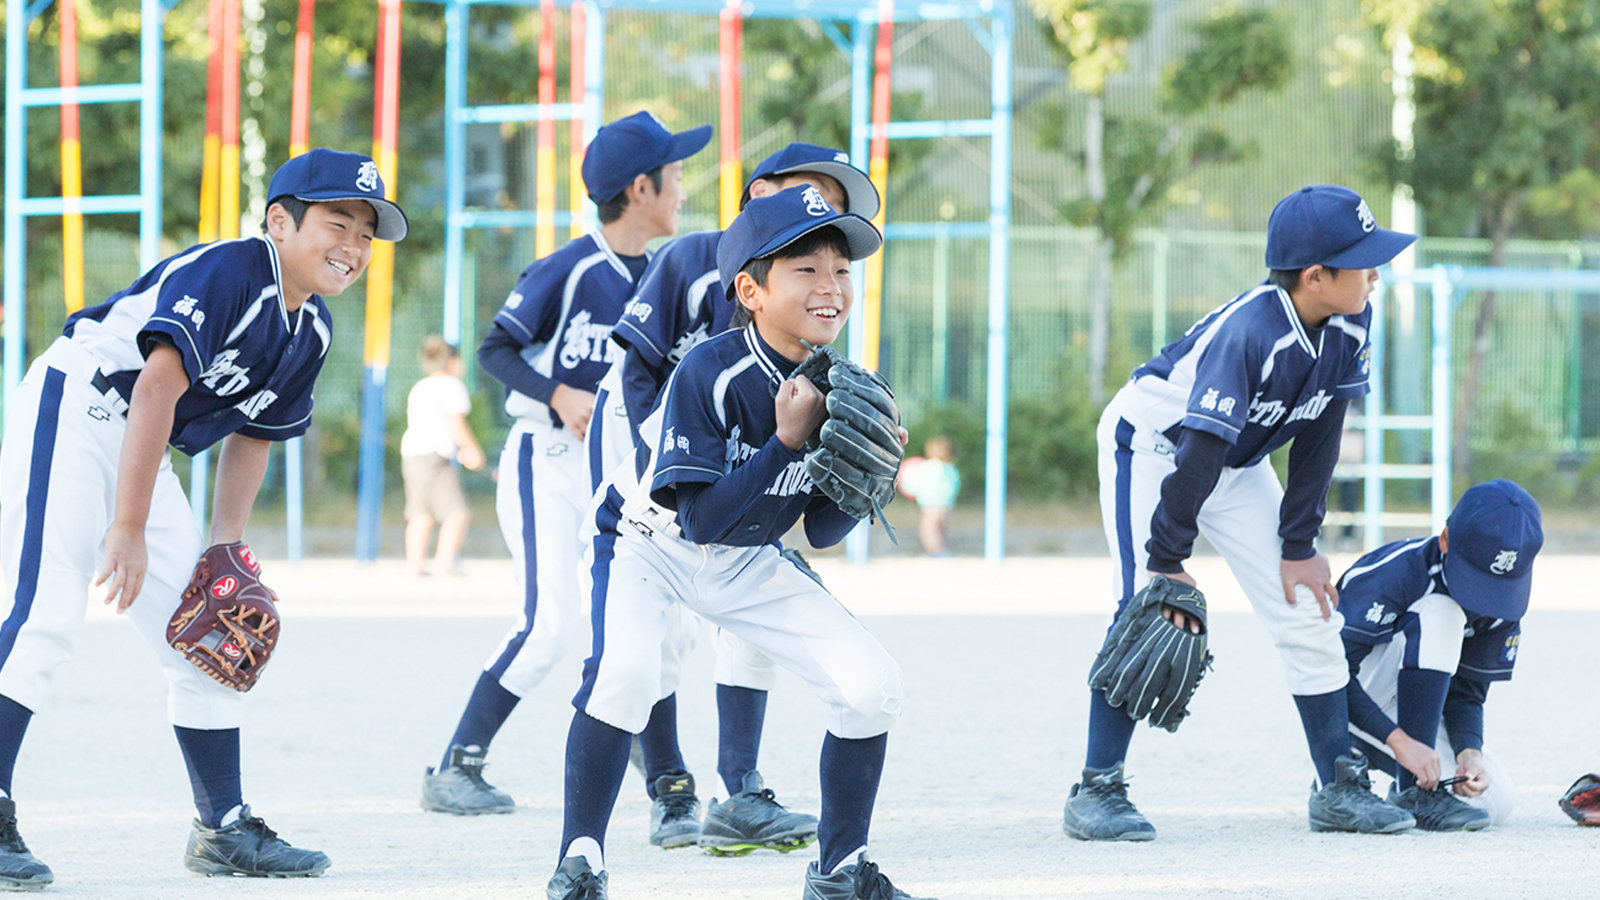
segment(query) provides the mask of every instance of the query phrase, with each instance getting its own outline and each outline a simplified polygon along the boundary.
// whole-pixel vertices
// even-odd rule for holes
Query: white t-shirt
[[[454,415],[467,415],[471,408],[470,395],[464,382],[458,377],[444,373],[438,373],[420,379],[409,392],[407,403],[407,427],[401,439],[401,456],[420,456],[435,454],[454,460],[458,449],[451,421]]]

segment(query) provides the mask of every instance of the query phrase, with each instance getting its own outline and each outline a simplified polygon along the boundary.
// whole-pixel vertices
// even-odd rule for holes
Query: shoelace
[[[1111,783],[1085,785],[1083,790],[1093,794],[1110,806],[1114,814],[1119,815],[1136,811],[1135,807],[1127,798],[1127,781],[1109,782]]]
[[[896,890],[890,880],[880,872],[876,863],[864,861],[858,865],[855,876],[854,891],[857,897],[863,900],[895,900]]]
[[[668,793],[657,796],[664,806],[663,820],[692,815],[694,805],[697,801],[693,794],[683,793]]]
[[[602,900],[602,884],[598,876],[591,872],[586,871],[581,873],[573,880],[564,896],[564,900]]]
[[[469,781],[478,786],[489,789],[484,777],[483,770],[489,765],[485,762],[479,762],[474,764],[467,764],[463,763],[458,766]]]
[[[20,835],[17,824],[17,819],[13,816],[0,816],[0,848],[14,852],[27,852],[27,849]]]
[[[769,788],[763,788],[762,790],[753,792],[745,792],[745,796],[751,797],[752,799],[762,801],[780,809],[787,809],[775,800],[775,792]]]

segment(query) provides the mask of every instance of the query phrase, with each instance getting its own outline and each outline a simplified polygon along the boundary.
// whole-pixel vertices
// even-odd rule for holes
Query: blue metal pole
[[[304,543],[303,462],[303,439],[296,436],[285,443],[285,466],[287,489],[287,559],[293,564],[299,564],[303,557]]]
[[[13,392],[21,377],[24,358],[26,259],[23,215],[20,207],[25,191],[26,116],[20,97],[27,84],[27,61],[26,32],[29,18],[13,5],[6,22],[6,109],[4,190],[5,206],[3,234],[4,240],[4,373],[3,400],[7,410]]]
[[[446,32],[445,63],[445,111],[444,160],[446,176],[445,191],[445,243],[442,333],[447,342],[458,344],[462,302],[461,284],[463,275],[464,239],[461,217],[464,207],[465,126],[461,119],[465,101],[466,57],[463,45],[467,38],[467,9],[455,0],[447,0],[444,9]]]
[[[154,267],[161,258],[162,207],[163,113],[163,46],[162,42],[164,11],[161,0],[141,0],[140,161],[140,191],[142,199],[140,214],[140,258],[142,271]]]
[[[357,561],[370,562],[378,557],[381,507],[384,480],[385,446],[384,434],[387,366],[368,365],[364,368],[358,489],[358,513],[355,554]]]
[[[1003,558],[1005,539],[1008,352],[1011,208],[1010,204],[1012,107],[1013,27],[1007,4],[997,4],[992,22],[994,41],[991,72],[991,87],[993,128],[991,134],[989,288],[985,529],[985,559],[996,564]]]

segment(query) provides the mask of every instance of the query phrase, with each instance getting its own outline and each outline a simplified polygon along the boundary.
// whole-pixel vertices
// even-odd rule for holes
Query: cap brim
[[[828,160],[822,160],[794,165],[753,176],[749,179],[752,183],[759,178],[770,178],[798,173],[813,172],[830,176],[839,182],[844,191],[848,208],[846,212],[857,214],[869,220],[876,216],[881,206],[881,199],[876,187],[867,175],[849,164]],[[750,185],[746,183],[744,195],[748,198]]]
[[[377,239],[394,242],[402,240],[409,234],[409,221],[398,205],[388,200],[361,194],[348,194],[340,193],[325,195],[294,195],[300,200],[314,203],[347,200],[361,200],[372,206],[377,214],[377,223],[374,234]]]
[[[708,144],[712,134],[712,126],[708,124],[674,134],[669,154],[661,161],[660,166],[685,159],[698,152]]]
[[[1327,259],[1319,261],[1322,266],[1340,269],[1361,269],[1376,268],[1387,263],[1417,240],[1417,236],[1381,228],[1375,228],[1359,241]]]
[[[806,235],[822,228],[831,226],[839,229],[845,236],[851,261],[863,259],[877,251],[882,244],[882,236],[871,222],[856,213],[840,213],[835,216],[802,223],[776,235],[751,254],[751,259],[758,259],[778,252]]]
[[[1532,566],[1525,567],[1521,575],[1515,578],[1498,577],[1478,570],[1454,554],[1445,553],[1444,572],[1452,599],[1470,614],[1512,621],[1519,620],[1525,615],[1531,594]]]

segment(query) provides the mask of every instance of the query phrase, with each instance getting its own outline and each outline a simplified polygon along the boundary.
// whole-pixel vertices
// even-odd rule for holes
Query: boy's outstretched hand
[[[802,374],[781,383],[778,388],[775,401],[776,435],[791,450],[800,450],[806,441],[820,426],[827,414],[824,394]]]

